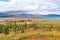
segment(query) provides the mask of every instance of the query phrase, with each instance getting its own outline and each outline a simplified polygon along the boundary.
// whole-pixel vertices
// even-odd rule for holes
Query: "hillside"
[[[50,14],[46,15],[36,14],[29,14],[28,12],[24,11],[9,11],[5,12],[0,12],[0,18],[13,18],[11,17],[16,18],[37,18],[41,19],[46,18],[60,18],[60,15],[56,14]]]

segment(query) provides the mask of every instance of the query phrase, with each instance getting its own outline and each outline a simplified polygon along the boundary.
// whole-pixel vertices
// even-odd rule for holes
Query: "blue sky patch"
[[[0,2],[3,1],[8,2],[10,0],[0,0]]]

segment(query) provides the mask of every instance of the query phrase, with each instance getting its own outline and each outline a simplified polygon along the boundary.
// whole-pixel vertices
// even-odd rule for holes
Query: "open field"
[[[32,20],[34,19],[28,18],[0,18],[0,20]]]
[[[0,40],[60,40],[60,21],[57,21],[53,20],[55,21],[51,20],[53,21],[47,20],[32,20],[28,21],[26,20],[24,21],[13,21],[1,22],[0,25]]]

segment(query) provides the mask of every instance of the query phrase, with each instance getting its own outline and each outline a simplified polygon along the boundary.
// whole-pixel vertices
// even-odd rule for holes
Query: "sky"
[[[0,12],[8,11],[13,10],[26,11],[30,11],[29,14],[45,14],[43,15],[48,14],[60,14],[60,0],[0,0]]]

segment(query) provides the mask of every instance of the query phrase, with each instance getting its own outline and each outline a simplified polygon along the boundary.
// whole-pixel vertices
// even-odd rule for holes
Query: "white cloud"
[[[38,7],[38,5],[33,5],[23,4],[25,3],[21,4],[19,0],[11,0],[11,2],[0,2],[0,11],[2,11],[6,10],[4,11],[9,10],[23,10],[21,9],[26,10],[36,10]],[[24,0],[22,0],[22,1],[23,1]],[[18,3],[18,1],[19,1],[19,2]]]
[[[58,8],[57,4],[50,2],[46,2],[46,3],[41,6],[40,5],[40,10],[52,10]]]
[[[51,14],[60,14],[60,12],[40,12],[40,14],[44,15]]]
[[[55,3],[53,3],[53,0],[49,1],[51,0],[12,0],[9,2],[0,2],[0,11],[15,10],[33,10],[35,14],[35,10],[37,14],[38,12],[43,14],[45,11],[45,14],[48,14],[48,11],[50,14],[49,10],[53,10],[58,8],[59,6]],[[57,0],[55,0],[55,1],[56,1]]]
[[[26,5],[22,8],[25,10],[34,10],[38,9],[39,6],[37,5]]]

